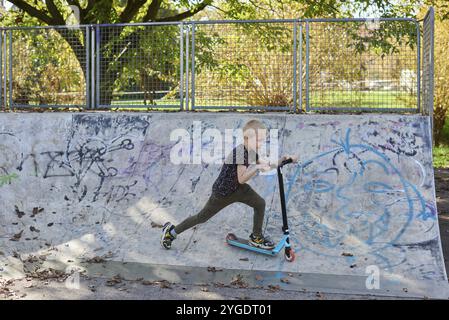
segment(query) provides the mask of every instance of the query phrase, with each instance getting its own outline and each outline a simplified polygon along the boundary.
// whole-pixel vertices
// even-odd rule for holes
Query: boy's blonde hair
[[[247,137],[247,131],[250,130],[255,133],[257,134],[257,132],[259,129],[266,130],[266,126],[261,122],[257,120],[253,119],[253,120],[248,121],[243,128],[243,133],[244,137]]]

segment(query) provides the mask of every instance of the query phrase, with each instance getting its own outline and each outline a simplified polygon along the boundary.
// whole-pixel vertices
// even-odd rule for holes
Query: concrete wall
[[[445,276],[436,211],[429,125],[428,118],[417,115],[319,115],[188,113],[129,113],[0,114],[0,273],[7,272],[17,257],[29,254],[44,254],[50,259],[65,260],[105,255],[113,260],[178,265],[353,275],[365,275],[365,266],[374,265],[391,274],[412,279],[444,280]],[[166,251],[159,246],[160,225],[169,220],[176,224],[200,210],[210,193],[211,186],[219,171],[221,165],[175,165],[170,162],[170,151],[175,142],[170,141],[170,133],[177,128],[191,129],[194,121],[202,121],[202,128],[230,129],[240,127],[251,118],[261,119],[270,128],[279,130],[282,153],[300,153],[300,164],[286,168],[285,173],[289,219],[297,260],[293,263],[286,262],[282,255],[272,258],[225,246],[225,236],[229,231],[245,237],[251,232],[252,210],[241,204],[235,204],[225,209],[208,222],[184,233],[174,242],[172,250]],[[281,237],[281,223],[276,175],[256,176],[250,183],[267,201],[265,231],[276,240]]]

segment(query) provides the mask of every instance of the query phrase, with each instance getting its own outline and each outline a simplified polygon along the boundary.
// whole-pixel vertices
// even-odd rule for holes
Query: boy
[[[256,193],[246,182],[248,181],[260,171],[268,171],[278,166],[280,162],[291,157],[296,162],[297,156],[285,156],[280,159],[278,163],[272,164],[265,160],[259,158],[257,152],[265,141],[266,137],[266,127],[260,122],[256,120],[250,120],[245,125],[243,129],[244,144],[236,147],[228,157],[223,165],[220,173],[213,185],[211,195],[203,209],[196,215],[189,217],[179,224],[175,226],[168,222],[163,227],[161,239],[161,245],[166,249],[170,249],[173,241],[179,234],[196,225],[207,221],[224,208],[236,202],[240,202],[246,204],[254,209],[253,225],[253,231],[249,238],[249,243],[254,246],[265,249],[270,249],[274,248],[274,244],[268,237],[264,237],[262,233],[262,228],[265,209],[265,200]]]

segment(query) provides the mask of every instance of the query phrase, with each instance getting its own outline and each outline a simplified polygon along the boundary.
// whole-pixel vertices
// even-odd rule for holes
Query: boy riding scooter
[[[265,211],[265,200],[259,195],[246,183],[260,171],[267,171],[277,167],[283,160],[290,159],[296,163],[298,156],[284,156],[276,163],[269,163],[269,161],[259,158],[258,151],[266,140],[266,127],[260,122],[256,120],[250,120],[245,125],[243,129],[244,144],[236,147],[226,160],[222,167],[221,171],[212,188],[212,193],[204,207],[198,214],[189,217],[179,224],[175,226],[168,222],[163,227],[161,239],[161,245],[166,249],[170,249],[172,243],[176,238],[180,234],[186,230],[207,221],[224,208],[234,203],[238,202],[246,204],[254,209],[253,230],[248,242],[253,246],[263,249],[270,249],[274,248],[274,244],[269,237],[262,234],[262,228]],[[239,159],[238,155],[243,155],[243,159]]]

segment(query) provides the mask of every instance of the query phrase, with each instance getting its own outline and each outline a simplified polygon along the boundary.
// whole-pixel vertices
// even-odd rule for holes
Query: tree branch
[[[79,1],[80,0],[67,0],[67,3],[71,6],[76,6],[78,8],[79,12],[79,24],[84,24],[85,17],[84,15],[85,13]]]
[[[148,8],[146,13],[142,21],[143,22],[154,21],[156,18],[160,8],[162,1],[163,0],[153,0]]]
[[[86,14],[90,11],[91,11],[94,6],[95,2],[94,0],[88,0],[88,2],[86,6],[86,8],[80,8],[81,11],[85,14]]]
[[[54,21],[53,21],[51,17],[46,14],[45,12],[38,9],[33,6],[29,5],[26,1],[20,0],[12,0],[8,1],[15,5],[21,10],[25,12],[31,16],[36,18],[44,22],[49,25],[53,24]]]
[[[210,5],[211,7],[216,9],[227,15],[231,12],[229,11],[227,11],[221,8],[214,5]]]
[[[96,21],[89,21],[89,17],[96,16],[92,14],[92,9],[93,9],[95,4],[95,0],[88,0],[87,6],[84,8],[80,8],[80,24],[91,23]]]
[[[138,12],[143,5],[145,4],[146,0],[128,0],[127,5],[122,13],[121,13],[119,17],[119,21],[122,23],[130,22]]]
[[[212,0],[205,0],[199,4],[194,8],[179,14],[172,16],[155,20],[155,21],[160,22],[180,21],[190,17],[203,10],[209,5],[212,3]]]
[[[57,25],[61,25],[65,24],[65,22],[64,18],[61,13],[56,6],[53,0],[46,0],[45,2],[49,12],[53,18]]]
[[[77,6],[81,11],[81,6],[78,0],[67,0],[67,3],[70,5],[72,5]]]

